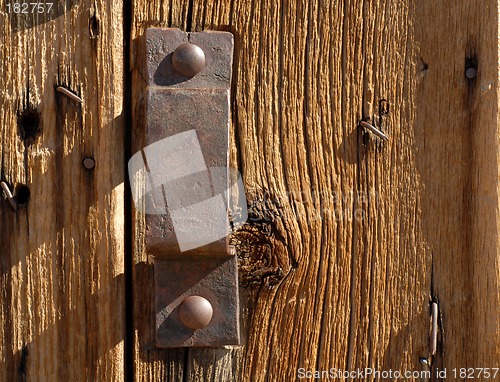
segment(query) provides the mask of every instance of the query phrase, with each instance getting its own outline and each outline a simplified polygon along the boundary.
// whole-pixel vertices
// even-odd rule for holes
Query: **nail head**
[[[94,168],[95,166],[95,160],[92,158],[89,157],[84,159],[83,164],[84,167],[89,170]]]
[[[184,76],[188,77],[192,77],[199,73],[205,66],[205,55],[202,49],[198,46],[191,43],[187,42],[178,46],[175,50],[172,57],[172,63],[174,67],[178,72]]]
[[[473,67],[471,67],[466,70],[466,77],[469,79],[475,78],[477,74],[477,69]]]
[[[182,323],[187,327],[194,330],[201,329],[205,327],[209,324],[212,319],[213,313],[213,309],[211,303],[206,299],[200,296],[190,296],[183,301],[179,308],[179,317]]]

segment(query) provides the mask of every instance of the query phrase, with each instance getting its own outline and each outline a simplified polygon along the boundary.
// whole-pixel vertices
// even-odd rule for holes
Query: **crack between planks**
[[[189,1],[186,18],[186,32],[192,32],[193,20],[193,16],[194,0],[189,0]]]
[[[132,205],[132,200],[130,187],[124,187],[124,238],[124,277],[125,281],[124,292],[124,319],[125,323],[124,334],[124,382],[132,382],[135,380],[134,312],[133,268],[134,264],[133,257],[133,248]],[[123,5],[123,12],[124,80],[123,104],[124,122],[124,153],[125,183],[129,184],[127,165],[128,160],[131,156],[132,144],[132,85],[131,62],[131,39],[133,19],[133,0],[124,0]]]
[[[185,348],[187,349],[184,349],[183,368],[182,379],[183,382],[190,382],[189,375],[189,358],[190,348]]]

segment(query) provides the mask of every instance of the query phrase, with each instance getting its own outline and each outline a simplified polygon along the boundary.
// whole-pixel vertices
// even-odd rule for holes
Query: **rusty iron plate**
[[[227,32],[211,31],[187,33],[175,28],[148,28],[145,33],[146,57],[146,71],[145,75],[149,86],[157,86],[170,88],[217,89],[229,89],[231,84],[234,41],[232,34]],[[179,45],[188,41],[197,45],[204,51],[206,59],[205,69],[194,77],[189,78],[177,73],[172,64],[173,53]]]
[[[148,28],[145,33],[146,49],[146,75],[148,82],[146,106],[146,121],[145,144],[147,146],[173,135],[195,129],[200,145],[207,171],[193,174],[192,178],[184,177],[182,186],[190,189],[206,190],[213,179],[210,169],[216,167],[228,167],[229,155],[229,92],[231,80],[233,53],[233,36],[226,32],[210,32],[188,33],[175,29]],[[149,253],[159,257],[167,256],[181,252],[177,240],[169,209],[165,207],[165,214],[146,215],[146,247]],[[197,45],[204,51],[206,58],[205,68],[192,78],[181,75],[174,68],[172,62],[173,53],[178,46],[189,41]],[[196,254],[203,253],[217,255],[230,253],[227,236],[195,250]],[[164,203],[165,189],[158,189],[149,195],[156,200],[151,203],[159,204]],[[197,197],[200,201],[217,195],[215,191],[210,195],[201,192]],[[146,151],[145,156],[149,169],[153,166]],[[226,178],[217,182],[228,184]]]
[[[230,114],[229,93],[231,81],[233,53],[233,35],[225,32],[186,33],[176,29],[148,28],[145,33],[143,57],[145,64],[141,70],[147,82],[144,146],[142,153],[142,166],[146,169],[145,182],[149,188],[145,195],[146,225],[145,243],[147,252],[154,257],[156,330],[156,347],[213,346],[236,345],[240,342],[237,263],[234,251],[228,244],[229,224],[215,228],[205,224],[207,216],[215,214],[227,215],[228,198],[230,183],[228,174],[229,160],[229,121]],[[217,231],[221,238],[199,247],[181,247],[179,243],[179,225],[173,224],[183,219],[178,212],[191,209],[197,213],[185,218],[196,230],[183,236],[190,238]],[[177,48],[183,44],[191,52],[200,53],[205,66],[192,77],[186,77],[175,69],[172,59]],[[194,208],[207,200],[218,200],[217,208],[205,210],[199,216]],[[191,146],[184,150],[182,144],[172,147],[161,143],[171,141],[183,136]],[[201,306],[198,316],[188,309]],[[179,48],[175,57],[175,64],[179,64]],[[185,42],[196,44],[203,52],[197,48]],[[186,162],[191,168],[186,171]]]
[[[228,166],[229,128],[229,95],[228,90],[191,89],[161,89],[155,88],[150,90],[148,95],[146,123],[147,124],[146,143],[148,145],[172,135],[195,129],[207,168],[219,168]],[[180,252],[170,216],[168,210],[164,215],[146,215],[147,228],[146,245],[149,253],[161,256],[165,254]],[[186,187],[186,192],[190,189],[200,190],[198,197],[193,203],[215,196],[215,191],[208,195],[203,191],[211,188],[211,172],[207,170],[181,179],[182,185],[175,181],[169,184],[174,187]],[[219,254],[228,252],[228,241],[226,237],[196,250],[197,253],[210,253]],[[221,181],[227,185],[227,180]]]
[[[188,261],[184,259],[161,259],[155,260],[154,268],[156,297],[156,346],[161,347],[186,347],[190,346],[207,347],[230,345],[238,345],[240,337],[239,328],[239,308],[236,258],[218,257],[194,257]],[[201,296],[208,300],[213,308],[213,318],[206,328],[195,330],[185,327],[179,319],[179,307],[188,296]]]

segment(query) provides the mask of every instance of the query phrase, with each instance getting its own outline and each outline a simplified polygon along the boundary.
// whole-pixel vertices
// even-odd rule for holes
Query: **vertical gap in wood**
[[[240,126],[238,108],[237,86],[239,75],[239,64],[240,58],[238,54],[240,45],[241,44],[237,35],[235,33],[233,66],[232,70],[233,78],[231,82],[230,99],[231,104],[230,114],[232,121],[232,125],[230,131],[231,135],[230,139],[235,148],[235,162],[231,162],[230,167],[236,165],[236,167],[241,174],[244,174],[244,162],[241,155],[242,151],[241,145]],[[235,0],[231,0],[231,4],[233,4]],[[229,25],[232,25],[231,20]]]
[[[189,0],[189,1],[186,20],[186,32],[192,32],[193,18],[193,14],[194,0]]]
[[[184,351],[184,359],[182,379],[183,382],[190,382],[190,368],[189,361],[191,350],[188,348],[187,347]]]
[[[132,226],[131,191],[128,186],[124,186],[124,235],[125,239],[124,248],[125,304],[125,333],[124,356],[124,381],[131,382],[135,381],[134,336],[134,306],[133,283],[133,257]],[[124,127],[124,149],[125,169],[128,168],[127,163],[131,156],[132,134],[131,124],[132,120],[132,86],[131,63],[131,35],[133,15],[133,0],[123,0],[123,30],[124,60],[124,97],[123,101]],[[125,170],[125,183],[129,185],[128,175],[128,171]]]
[[[168,27],[172,28],[173,12],[173,8],[172,1],[170,1],[169,8],[168,23]]]

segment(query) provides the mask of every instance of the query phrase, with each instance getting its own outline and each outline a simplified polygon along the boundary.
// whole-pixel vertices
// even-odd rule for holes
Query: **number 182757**
[[[10,13],[19,14],[30,14],[37,13],[41,14],[46,13],[50,13],[53,7],[53,3],[39,2],[14,2],[12,3],[7,3],[6,5],[7,13],[12,14]]]

